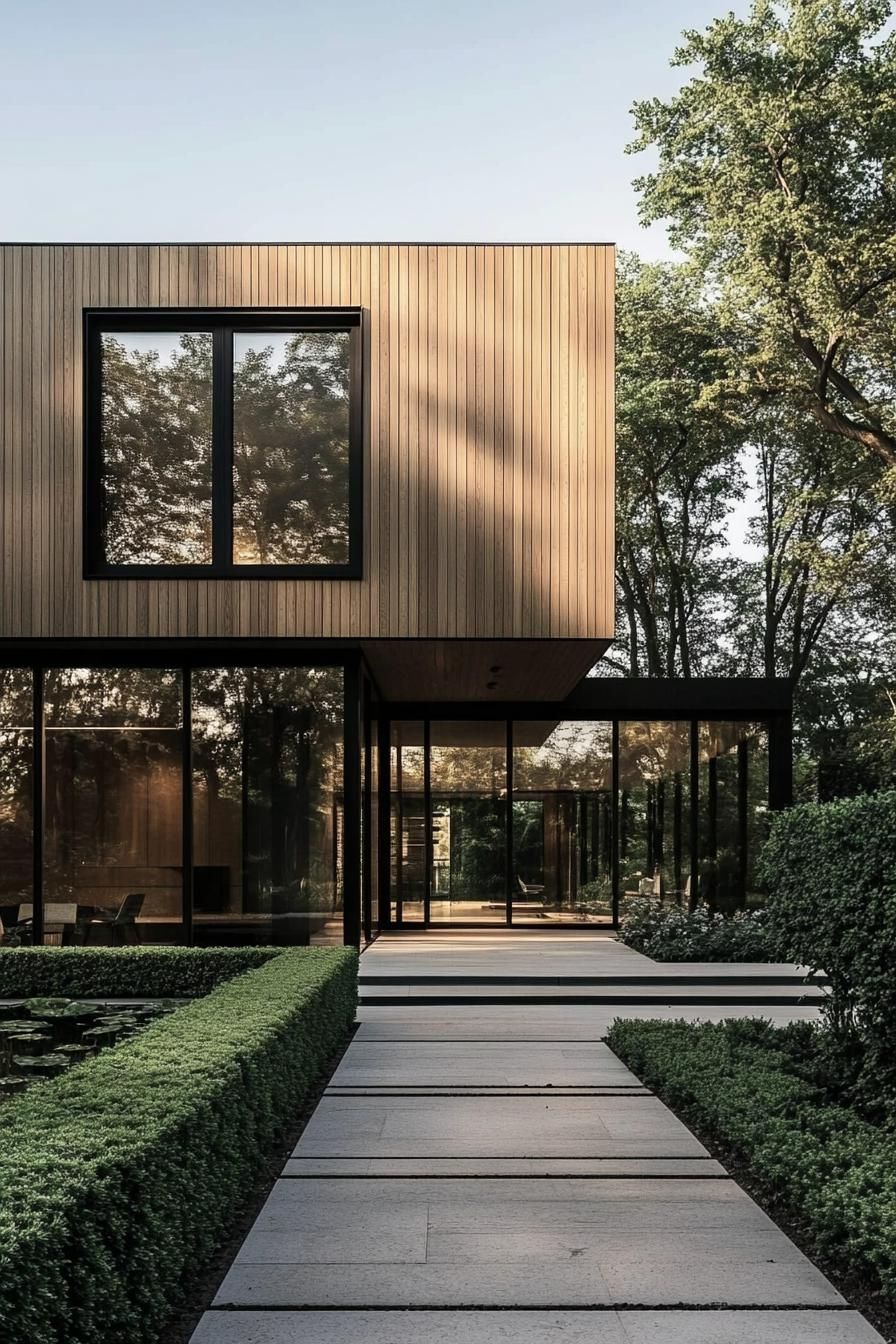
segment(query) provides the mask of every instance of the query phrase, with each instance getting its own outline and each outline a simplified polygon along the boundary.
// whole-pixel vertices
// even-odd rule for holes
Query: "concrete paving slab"
[[[215,1303],[248,1306],[531,1306],[623,1304],[835,1305],[843,1302],[838,1293],[734,1182],[719,1181],[556,1179],[538,1180],[279,1180],[222,1286]]]
[[[594,1157],[532,1158],[493,1156],[485,1158],[435,1157],[410,1158],[406,1157],[386,1158],[313,1157],[298,1155],[287,1160],[282,1174],[287,1177],[335,1176],[339,1177],[358,1176],[448,1177],[573,1176],[656,1178],[661,1177],[679,1178],[706,1177],[729,1178],[722,1164],[708,1157],[655,1159]]]
[[[768,999],[771,1006],[790,1006],[777,1002],[783,998],[798,1005],[802,999],[814,1003],[828,992],[826,988],[797,982],[777,985],[725,983],[688,985],[680,975],[674,982],[603,985],[599,983],[582,984],[551,981],[538,985],[522,982],[468,983],[458,980],[451,983],[378,984],[370,979],[359,986],[360,1001],[410,998],[434,1000],[516,998],[523,1000],[546,997],[553,1000],[578,999],[594,995],[624,1006],[628,999],[638,1006],[643,999],[688,1003],[716,999],[751,1003],[755,999]]]
[[[637,1085],[639,1080],[616,1058],[605,1044],[566,1043],[559,1051],[554,1045],[482,1041],[471,1043],[448,1041],[393,1043],[353,1040],[331,1080],[331,1086],[451,1085],[455,1086],[498,1085],[609,1085],[620,1082]]]
[[[512,1307],[590,1307],[614,1305],[665,1307],[672,1292],[679,1307],[725,1304],[735,1307],[772,1306],[842,1306],[842,1299],[816,1269],[767,1262],[768,1247],[758,1247],[752,1260],[742,1248],[736,1256],[724,1256],[711,1241],[706,1249],[706,1258],[692,1284],[681,1262],[672,1259],[657,1267],[649,1284],[633,1295],[628,1282],[622,1297],[609,1289],[604,1266],[583,1257],[538,1263],[530,1259],[472,1266],[460,1263],[394,1264],[363,1263],[330,1265],[252,1264],[234,1263],[212,1305],[266,1308],[341,1307],[358,1304],[396,1309],[427,1306],[477,1308]]]
[[[565,1344],[883,1344],[882,1337],[853,1311],[612,1311],[456,1311],[328,1311],[206,1312],[193,1338],[193,1344],[360,1344],[455,1344],[460,1337],[468,1344],[544,1344],[545,1339],[562,1338]]]
[[[705,1157],[706,1149],[654,1095],[550,1098],[541,1094],[513,1097],[459,1097],[381,1096],[332,1097],[325,1093],[294,1150],[294,1156],[359,1157],[437,1157],[446,1152],[455,1157]]]

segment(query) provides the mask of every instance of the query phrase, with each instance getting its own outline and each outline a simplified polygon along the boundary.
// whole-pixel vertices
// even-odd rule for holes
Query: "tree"
[[[726,520],[744,485],[737,457],[749,429],[735,406],[723,411],[705,395],[724,372],[723,356],[727,338],[716,307],[704,298],[697,280],[676,265],[646,265],[632,255],[621,256],[617,285],[617,578],[621,603],[623,649],[628,675],[698,675],[718,640],[712,631],[730,585],[731,567],[723,549]]]
[[[726,377],[719,380],[720,399],[737,390],[767,399],[784,396],[826,431],[891,469],[896,467],[896,37],[881,34],[891,11],[887,0],[755,0],[747,20],[728,14],[702,32],[688,31],[672,63],[701,68],[670,101],[648,100],[634,106],[638,137],[631,150],[656,149],[659,167],[638,180],[643,222],[666,220],[672,243],[686,251],[695,270],[715,289],[727,310],[746,315],[746,340],[732,344]]]
[[[796,685],[802,678],[833,617],[853,603],[861,586],[867,583],[873,558],[878,555],[889,530],[885,510],[874,499],[874,469],[868,459],[854,466],[839,453],[834,441],[814,424],[801,421],[786,404],[765,406],[754,422],[750,454],[756,475],[758,504],[747,536],[758,552],[756,561],[742,560],[737,577],[732,647],[737,649],[741,668],[769,677],[786,676]]]

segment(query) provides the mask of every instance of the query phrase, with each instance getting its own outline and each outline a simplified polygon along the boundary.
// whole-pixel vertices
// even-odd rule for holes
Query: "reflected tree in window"
[[[238,564],[268,564],[347,563],[349,545],[349,332],[312,331],[277,334],[234,334],[234,562]]]
[[[103,333],[101,397],[102,435],[102,540],[104,560],[111,564],[209,564],[212,558],[212,341],[211,333]]]
[[[126,931],[110,923],[127,901],[141,928],[153,923],[153,941],[176,937],[181,905],[182,817],[182,681],[178,670],[147,668],[48,668],[44,678],[44,887],[46,900],[74,904],[77,927],[64,935],[86,943],[107,941]],[[126,930],[136,940],[137,927]]]
[[[305,916],[305,923],[288,936],[314,938],[342,909],[342,829],[343,675],[339,668],[235,668],[196,671],[193,680],[193,762],[196,863],[228,870],[226,886],[207,913],[236,916]]]
[[[25,669],[0,669],[0,912],[5,924],[13,924],[17,917],[19,903],[32,901],[32,802],[31,798],[32,708],[31,673]]]

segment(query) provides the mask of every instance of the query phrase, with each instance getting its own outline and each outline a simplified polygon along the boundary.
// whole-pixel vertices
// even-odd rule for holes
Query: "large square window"
[[[263,575],[350,578],[360,577],[361,389],[361,316],[358,310],[235,312],[155,311],[139,313],[89,311],[86,315],[86,452],[85,565],[87,577],[162,577],[176,575],[241,578]]]

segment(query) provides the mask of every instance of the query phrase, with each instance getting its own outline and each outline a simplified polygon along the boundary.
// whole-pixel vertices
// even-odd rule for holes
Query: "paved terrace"
[[[539,931],[383,936],[362,958],[364,993],[359,1030],[192,1340],[195,1344],[447,1344],[461,1337],[469,1344],[533,1344],[560,1335],[571,1344],[868,1344],[881,1339],[676,1118],[613,1054],[600,1038],[618,1015],[714,1017],[758,1013],[782,1022],[818,1011],[800,1002],[793,967],[661,967],[601,935]],[[728,989],[723,1002],[687,1005],[681,996]]]

